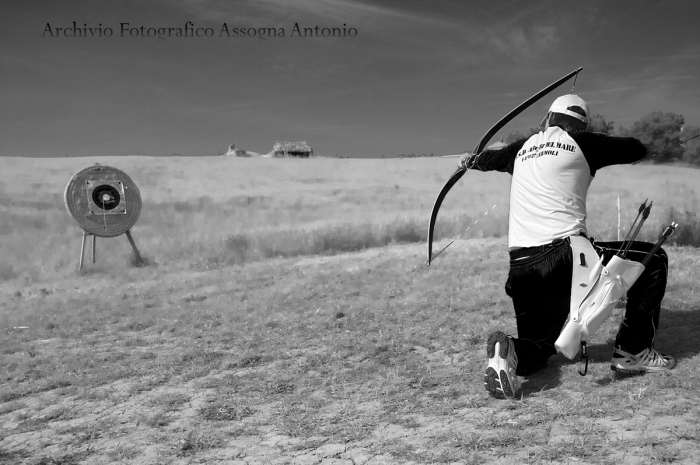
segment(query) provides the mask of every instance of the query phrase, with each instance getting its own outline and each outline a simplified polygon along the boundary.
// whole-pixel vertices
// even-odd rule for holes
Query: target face
[[[141,209],[141,199],[139,190],[128,175],[121,171],[112,167],[96,164],[77,173],[70,180],[66,188],[64,198],[67,210],[83,230],[94,235],[104,237],[112,237],[120,235],[131,229],[138,219]]]
[[[88,204],[91,214],[126,214],[127,208],[123,185],[121,181],[87,180],[86,185]]]

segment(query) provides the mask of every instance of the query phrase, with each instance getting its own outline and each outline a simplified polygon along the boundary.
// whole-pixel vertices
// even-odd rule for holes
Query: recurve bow
[[[579,67],[546,87],[528,99],[512,110],[488,130],[480,140],[476,146],[473,153],[477,155],[481,153],[493,135],[505,126],[509,122],[527,108],[544,96],[561,85],[573,76],[577,75],[583,68]],[[450,190],[469,169],[460,167],[452,174],[440,191],[437,197],[431,212],[427,244],[428,248],[428,267],[432,260],[448,246],[444,248],[433,257],[432,254],[432,248],[434,229],[438,211],[445,197]]]

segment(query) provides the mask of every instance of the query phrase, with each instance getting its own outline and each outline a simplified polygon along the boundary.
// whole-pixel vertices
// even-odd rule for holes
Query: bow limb
[[[438,211],[445,197],[454,184],[468,171],[464,168],[458,168],[450,177],[439,193],[434,204],[430,217],[428,241],[428,267],[432,260],[432,247],[434,228]]]
[[[584,68],[581,67],[569,73],[543,89],[528,99],[512,110],[487,131],[477,144],[473,153],[480,154],[484,149],[486,145],[493,136],[509,122],[534,103],[565,82],[573,76],[577,74]],[[469,170],[462,168],[458,168],[451,176],[440,191],[432,209],[430,219],[427,246],[428,244],[428,264],[429,266],[433,258],[432,253],[432,248],[434,229],[438,211],[444,199],[449,191],[456,183]]]

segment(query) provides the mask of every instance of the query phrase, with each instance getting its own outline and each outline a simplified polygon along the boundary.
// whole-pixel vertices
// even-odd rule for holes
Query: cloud
[[[367,28],[385,28],[390,26],[411,27],[431,25],[444,27],[451,21],[428,14],[424,11],[410,11],[405,8],[395,8],[354,0],[256,0],[242,5],[222,0],[189,0],[181,5],[188,13],[204,20],[219,22],[223,21],[241,24],[260,24],[265,23],[278,24],[304,20],[306,22],[325,21],[344,22],[351,26]]]
[[[278,12],[286,14],[295,13],[310,17],[318,17],[329,20],[358,22],[364,24],[372,23],[386,25],[387,21],[407,27],[411,27],[419,24],[424,25],[431,24],[435,26],[440,25],[445,25],[445,21],[428,14],[424,11],[418,12],[412,12],[406,8],[398,9],[379,5],[375,3],[367,3],[355,0],[297,0],[293,2],[286,0],[258,0],[255,4],[259,7],[265,8],[271,13]]]
[[[548,52],[557,44],[558,40],[557,28],[553,26],[538,26],[528,30],[521,28],[517,28],[506,30],[500,28],[491,31],[486,35],[487,45],[494,48],[495,52],[502,54],[519,61],[523,61],[543,55]]]
[[[700,120],[700,115],[698,102],[700,94],[696,91],[697,71],[696,67],[674,66],[665,60],[656,61],[638,69],[631,67],[627,69],[635,71],[626,75],[614,74],[607,70],[600,74],[601,77],[586,85],[587,90],[581,94],[592,106],[594,113],[600,113],[620,124],[628,126],[641,117],[653,111],[671,111],[684,115],[688,123],[694,123]]]

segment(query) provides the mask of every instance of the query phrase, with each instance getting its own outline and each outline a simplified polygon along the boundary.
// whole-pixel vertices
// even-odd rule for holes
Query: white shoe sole
[[[508,364],[507,362],[508,350],[511,345],[508,340],[506,335],[502,333],[495,333],[489,337],[487,344],[488,365],[484,377],[484,382],[486,390],[494,397],[501,399],[508,398],[514,398],[518,388],[515,380],[508,377]]]

